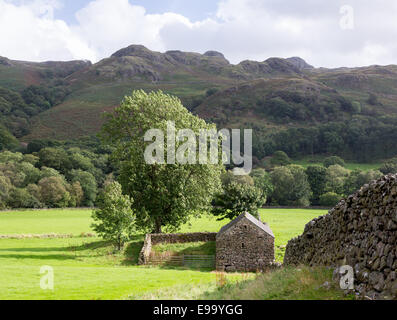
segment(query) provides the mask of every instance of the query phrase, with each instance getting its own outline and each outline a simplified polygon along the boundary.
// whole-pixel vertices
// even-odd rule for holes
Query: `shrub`
[[[286,153],[282,151],[276,151],[273,156],[270,162],[272,166],[285,166],[291,164],[291,160],[290,159]]]
[[[397,158],[393,158],[385,162],[380,169],[381,172],[386,175],[392,173],[392,174],[397,173]]]
[[[319,200],[320,205],[328,207],[332,207],[336,205],[340,201],[342,197],[341,196],[337,194],[332,192],[329,192],[320,196],[320,202]]]
[[[326,168],[328,168],[333,165],[339,165],[343,167],[347,166],[346,165],[345,161],[341,158],[337,156],[332,156],[327,158],[325,158],[323,163]]]
[[[245,184],[247,185],[254,186],[254,182],[253,178],[248,175],[234,175],[233,171],[227,171],[227,172],[221,175],[221,180],[223,185],[227,185],[232,183],[234,182],[240,184]]]
[[[42,207],[40,201],[35,197],[29,193],[27,189],[18,188],[14,188],[10,193],[9,201],[8,203],[10,207],[15,208],[40,208]]]
[[[40,180],[38,184],[40,189],[40,198],[41,202],[50,207],[63,208],[67,207],[70,201],[70,195],[67,189],[67,184],[62,178],[58,177],[51,177],[47,178],[44,178]]]
[[[9,197],[9,194],[12,188],[13,187],[9,178],[0,173],[0,209],[5,209],[7,206],[8,201]]]

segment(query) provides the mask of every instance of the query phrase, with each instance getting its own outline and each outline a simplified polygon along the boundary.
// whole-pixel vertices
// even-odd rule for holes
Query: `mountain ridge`
[[[97,134],[102,124],[102,112],[111,110],[120,103],[123,97],[135,89],[160,90],[178,96],[189,110],[224,127],[253,127],[260,136],[255,143],[266,144],[270,136],[296,128],[306,128],[351,122],[351,126],[357,121],[368,123],[375,120],[383,124],[393,122],[397,114],[397,66],[371,66],[356,68],[339,68],[333,69],[315,68],[299,57],[284,58],[269,58],[261,62],[245,60],[237,64],[231,64],[222,53],[208,50],[205,54],[172,50],[163,53],[152,51],[141,45],[132,45],[117,51],[110,56],[94,64],[86,61],[30,63],[0,58],[0,86],[21,93],[31,85],[48,87],[56,92],[58,83],[66,94],[47,110],[41,110],[32,116],[26,115],[30,131],[19,139],[25,143],[37,139],[72,139]],[[269,151],[258,152],[260,158]],[[269,146],[255,147],[264,150]],[[10,119],[5,112],[4,119]]]

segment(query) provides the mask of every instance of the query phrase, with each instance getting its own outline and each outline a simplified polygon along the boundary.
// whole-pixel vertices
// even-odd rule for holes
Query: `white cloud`
[[[95,52],[89,49],[82,39],[72,32],[68,25],[63,21],[53,19],[53,11],[56,7],[58,3],[51,1],[36,1],[25,4],[16,4],[6,1],[0,0],[0,55],[8,57],[12,59],[37,61],[52,60],[91,59],[95,58]]]
[[[162,51],[174,49],[202,52],[209,50],[217,50],[223,52],[229,60],[235,63],[248,59],[262,61],[273,56],[301,56],[314,65],[331,67],[397,63],[397,45],[393,45],[397,34],[397,3],[387,0],[350,0],[348,4],[354,8],[354,30],[343,30],[340,26],[340,8],[347,3],[341,0],[332,1],[304,0],[299,1],[285,0],[220,0],[216,14],[213,17],[193,23],[187,18],[177,13],[148,14],[143,7],[133,5],[127,0],[95,0],[76,13],[77,24],[69,25],[63,21],[54,19],[53,12],[63,4],[58,0],[12,1],[0,0],[0,55],[7,56],[13,59],[37,60],[48,60],[89,59],[95,61],[108,56],[119,49],[132,44],[142,44],[153,50]]]
[[[164,44],[159,35],[160,30],[166,25],[170,23],[179,22],[187,25],[191,24],[188,19],[180,15],[172,13],[167,13],[159,15],[147,14],[144,7],[131,5],[127,0],[97,0],[90,3],[76,14],[78,25],[73,27],[74,32],[82,37],[90,47],[97,52],[100,57],[104,57],[108,56],[118,49],[133,44],[142,44],[147,46],[154,50],[164,50]]]

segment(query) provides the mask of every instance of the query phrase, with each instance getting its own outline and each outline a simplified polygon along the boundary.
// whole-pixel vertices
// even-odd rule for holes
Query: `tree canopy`
[[[190,216],[199,214],[209,209],[214,192],[220,189],[220,175],[223,169],[222,164],[182,164],[178,163],[172,164],[160,163],[148,164],[145,160],[145,152],[150,143],[145,141],[144,136],[149,130],[156,129],[166,133],[170,120],[174,123],[176,130],[188,129],[193,131],[198,137],[201,129],[215,129],[215,125],[209,125],[203,120],[190,113],[182,104],[178,98],[165,94],[160,91],[148,93],[139,90],[126,97],[118,108],[108,116],[101,135],[105,142],[115,147],[112,158],[119,172],[118,179],[123,188],[124,193],[134,199],[132,207],[136,214],[136,225],[143,230],[161,232],[163,227],[175,229],[188,220]],[[182,145],[185,141],[176,141],[176,148]],[[166,149],[164,155],[166,160],[170,154]]]

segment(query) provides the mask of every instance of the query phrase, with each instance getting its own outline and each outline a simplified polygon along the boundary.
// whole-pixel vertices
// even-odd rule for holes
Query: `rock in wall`
[[[363,297],[368,297],[372,299],[397,299],[397,175],[389,175],[363,186],[359,191],[345,199],[341,200],[339,204],[326,215],[316,219],[307,224],[303,234],[287,243],[284,265],[336,266],[348,265],[353,268],[355,277],[355,290]]]

